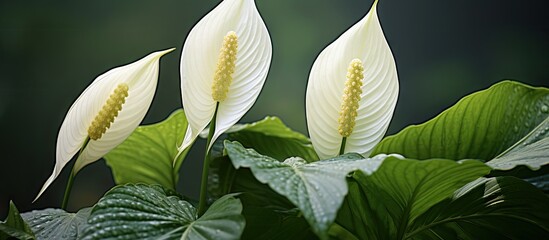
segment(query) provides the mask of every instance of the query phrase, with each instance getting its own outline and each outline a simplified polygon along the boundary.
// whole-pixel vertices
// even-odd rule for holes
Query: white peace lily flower
[[[175,49],[170,49],[153,53],[133,63],[112,69],[99,76],[87,87],[70,108],[62,124],[58,135],[56,153],[56,162],[53,173],[46,181],[35,200],[36,200],[57,177],[65,166],[79,150],[83,147],[74,165],[72,175],[76,173],[85,166],[99,159],[126,139],[142,121],[148,110],[155,94],[157,84],[159,68],[159,58]]]
[[[376,11],[377,0],[375,1],[369,13],[361,20],[345,32],[337,39],[323,50],[314,63],[310,73],[306,96],[306,110],[308,129],[315,150],[321,159],[332,157],[342,153],[355,152],[367,156],[384,135],[387,129],[395,108],[399,91],[397,71],[393,56],[384,36]]]
[[[180,153],[192,144],[201,131],[205,129],[212,119],[217,108],[216,122],[212,124],[215,129],[208,149],[222,133],[238,122],[252,106],[257,98],[264,84],[270,65],[272,54],[271,40],[267,29],[259,13],[256,8],[254,0],[224,0],[196,24],[189,34],[184,44],[181,59],[181,89],[183,106],[188,122],[188,128],[182,144],[179,148]]]

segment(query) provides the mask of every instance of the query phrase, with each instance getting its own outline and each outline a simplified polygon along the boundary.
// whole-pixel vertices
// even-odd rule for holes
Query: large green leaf
[[[225,141],[225,149],[233,164],[237,169],[243,167],[250,168],[255,178],[260,182],[266,184],[279,194],[284,196],[299,209],[314,231],[321,238],[327,238],[328,229],[335,219],[338,210],[347,192],[346,175],[352,171],[359,170],[367,174],[373,173],[387,156],[381,155],[365,160],[361,155],[352,153],[340,156],[332,159],[308,163],[301,158],[291,157],[282,162],[270,157],[262,155],[251,149],[247,149],[237,142]]]
[[[248,148],[253,148],[262,155],[266,155],[276,159],[282,161],[290,157],[300,157],[309,162],[319,160],[308,138],[302,134],[294,131],[289,128],[277,117],[267,117],[257,122],[245,124],[237,124],[226,131],[229,140],[239,142],[244,146]],[[222,142],[218,141],[213,146],[211,152],[212,159],[210,167],[208,189],[209,193],[214,199],[225,194],[229,193],[235,177],[236,172],[231,163],[224,153],[224,147]],[[206,137],[208,132],[208,128],[201,133],[201,137]]]
[[[432,119],[422,124],[408,127],[395,135],[385,138],[375,149],[372,154],[385,153],[399,153],[408,158],[421,159],[441,158],[448,159],[470,159],[491,160],[515,144],[545,120],[549,117],[549,88],[535,88],[517,82],[503,81],[485,90],[466,96],[453,106]],[[538,163],[533,165],[542,165],[547,164],[547,156],[543,158],[537,158]],[[513,161],[517,164],[533,164],[529,163]]]
[[[509,170],[518,165],[523,165],[528,167],[533,170],[537,170],[549,162],[549,117],[548,117],[526,136],[506,151],[486,164],[497,170]]]
[[[183,200],[173,192],[158,185],[129,184],[113,188],[97,203],[92,212],[89,221],[90,227],[86,230],[84,239],[105,239],[109,238],[130,239],[239,239],[245,226],[245,221],[241,214],[242,208],[241,202],[232,195],[227,195],[214,202],[202,216],[198,217],[196,209],[189,203]]]
[[[26,222],[24,221],[14,203],[10,200],[10,205],[8,215],[5,221],[0,223],[0,240],[9,239],[12,237],[18,239],[24,240],[31,239],[35,239],[34,233]]]
[[[299,210],[285,197],[280,195],[272,190],[268,185],[258,182],[254,177],[250,170],[246,168],[235,169],[227,156],[214,159],[210,167],[209,185],[208,183],[210,197],[215,199],[229,193],[243,193],[238,197],[242,201],[243,209],[242,213],[246,220],[246,227],[243,232],[242,239],[283,239],[292,240],[311,239],[316,236],[311,230],[306,220],[299,214]]]
[[[300,157],[309,161],[314,161],[318,160],[318,156],[314,150],[310,141],[307,137],[300,133],[294,131],[289,128],[277,117],[267,117],[260,121],[248,124],[244,124],[236,125],[229,130],[228,139],[231,140],[240,142],[243,146],[250,148],[254,148],[257,152],[279,160],[283,160],[290,157]]]
[[[188,149],[180,155],[174,168],[173,163],[178,151],[177,147],[181,142],[186,132],[187,122],[184,113],[182,109],[178,109],[171,114],[168,118],[161,122],[154,124],[139,127],[121,144],[110,152],[104,157],[107,164],[111,167],[113,174],[116,184],[134,183],[159,184],[170,189],[176,189],[179,169],[183,159],[186,154]]]
[[[410,226],[419,216],[427,211],[433,206],[446,199],[451,197],[455,191],[470,182],[489,173],[490,168],[479,161],[469,160],[457,162],[450,160],[437,159],[422,161],[392,158],[387,158],[375,173],[369,176],[357,171],[349,181],[349,192],[338,214],[337,223],[360,239],[403,239]]]
[[[307,222],[292,203],[282,196],[272,190],[266,185],[257,181],[248,169],[235,169],[228,157],[223,155],[224,147],[221,142],[217,142],[212,149],[213,160],[210,167],[208,189],[211,198],[215,199],[230,192],[243,192],[240,198],[244,207],[243,214],[246,219],[247,225],[242,236],[243,239],[309,239],[315,236]],[[253,148],[262,154],[270,156],[280,161],[293,156],[301,157],[307,161],[316,161],[318,158],[308,138],[302,134],[289,129],[278,117],[267,117],[260,121],[247,124],[238,124],[228,129],[228,139],[241,142],[244,146]],[[206,136],[207,130],[202,135]]]
[[[79,239],[81,238],[86,227],[88,218],[92,208],[84,208],[75,213],[69,213],[61,209],[56,209],[48,208],[50,209],[36,210],[22,214],[22,216],[34,232],[38,239]]]
[[[277,117],[267,117],[262,120],[253,123],[243,124],[237,124],[226,131],[229,140],[237,141],[246,147],[253,148],[261,154],[270,156],[278,160],[282,161],[290,157],[300,157],[309,162],[319,160],[308,138],[302,134],[294,131],[289,128]],[[218,141],[213,145],[211,155],[213,159],[209,170],[208,189],[210,196],[214,199],[230,192],[236,192],[234,185],[235,181],[240,182],[237,172],[244,172],[235,170],[227,156],[223,154],[224,148],[222,141]],[[207,137],[207,129],[201,133],[201,137]],[[245,235],[249,235],[250,228],[246,228]],[[248,198],[249,194],[241,197],[243,199]],[[251,189],[238,189],[244,191],[248,191]],[[256,231],[261,233],[261,230]]]
[[[546,239],[549,234],[549,198],[533,186],[519,179],[512,177],[498,177],[487,179],[481,179],[464,187],[455,193],[452,199],[441,202],[420,216],[409,226],[406,238],[415,239],[524,239]]]

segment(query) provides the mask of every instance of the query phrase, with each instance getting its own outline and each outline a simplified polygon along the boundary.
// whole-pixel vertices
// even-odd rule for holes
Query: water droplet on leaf
[[[549,107],[546,105],[542,105],[541,108],[541,112],[546,113],[548,113],[549,111]]]

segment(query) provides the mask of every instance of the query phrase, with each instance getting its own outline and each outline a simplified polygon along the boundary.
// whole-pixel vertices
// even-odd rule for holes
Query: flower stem
[[[65,189],[63,201],[61,207],[62,209],[67,210],[67,207],[69,198],[73,183],[74,177],[75,175],[72,169],[69,177],[68,182]]]
[[[219,105],[219,102],[217,102],[214,114],[212,119],[210,123],[209,132],[207,139],[205,156],[203,164],[203,168],[201,180],[200,196],[198,210],[198,216],[202,216],[206,210],[207,194],[207,189],[209,169],[210,161],[210,151],[209,146],[211,142],[215,129],[216,118]]]
[[[342,155],[344,153],[345,149],[346,141],[346,137],[343,137],[342,139],[341,146],[339,151],[339,155]]]
[[[70,192],[71,192],[74,179],[74,178],[76,174],[74,171],[74,165],[73,165],[66,187],[64,194],[63,201],[61,207],[62,209],[67,210],[68,200],[69,202]],[[78,159],[76,160],[77,162],[80,157],[82,152],[85,148],[89,142],[90,138],[88,136],[80,149],[80,150],[78,154]]]

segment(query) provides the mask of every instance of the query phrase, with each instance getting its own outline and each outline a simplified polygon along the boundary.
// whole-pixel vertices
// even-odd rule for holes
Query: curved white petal
[[[215,8],[197,23],[188,36],[183,47],[181,59],[181,89],[183,106],[189,125],[183,143],[178,150],[182,151],[193,143],[198,135],[210,122],[215,111],[216,102],[212,97],[212,85],[221,46],[225,35],[231,31],[237,32],[238,40],[238,47],[234,74],[226,99],[220,102],[215,125],[215,132],[211,143],[225,131],[241,119],[244,114],[250,109],[260,93],[266,78],[271,61],[272,51],[271,41],[266,27],[257,10],[253,0],[224,0]]]
[[[361,98],[355,127],[351,135],[347,137],[345,152],[356,152],[367,156],[376,144],[380,141],[387,129],[395,108],[399,89],[397,71],[393,56],[384,36],[376,11],[377,0],[367,15],[322,51],[314,63],[310,73],[307,89],[306,100],[306,110],[308,129],[313,145],[320,158],[328,158],[338,155],[342,137],[338,132],[338,120],[345,84],[348,65],[355,58],[360,59],[364,65],[364,75]]]
[[[99,159],[126,139],[141,122],[149,108],[156,90],[160,57],[174,49],[163,51],[155,52],[133,63],[112,69],[97,77],[83,92],[71,106],[61,126],[57,139],[56,162],[53,173],[46,182],[36,198],[38,198],[60,173],[63,168],[81,148],[88,136],[88,129],[92,122],[116,87],[122,83],[128,84],[128,95],[120,111],[112,124],[98,140],[90,140],[79,156],[73,169],[73,173],[77,173],[82,167]]]

